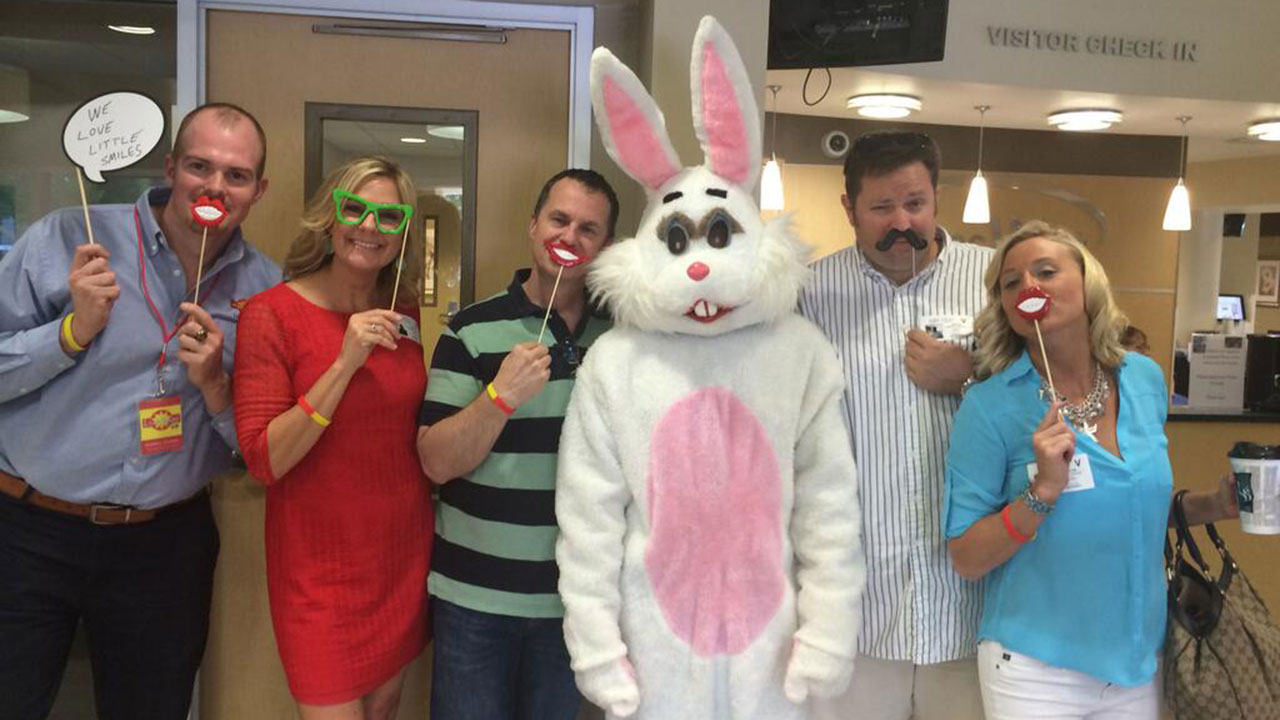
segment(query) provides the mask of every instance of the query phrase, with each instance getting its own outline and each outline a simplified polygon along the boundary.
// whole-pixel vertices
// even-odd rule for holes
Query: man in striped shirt
[[[816,263],[814,282],[801,301],[801,312],[823,329],[840,354],[847,384],[844,407],[858,465],[868,583],[863,599],[863,622],[853,680],[845,697],[815,702],[814,717],[820,720],[982,720],[982,711],[975,659],[981,585],[964,580],[954,571],[941,530],[945,453],[962,386],[972,371],[973,318],[986,302],[982,278],[991,256],[990,249],[955,242],[936,222],[939,150],[927,135],[907,132],[880,132],[860,136],[845,161],[843,206],[855,233],[855,245]]]
[[[615,193],[603,177],[590,170],[566,170],[548,179],[535,205],[529,228],[533,266],[519,271],[506,291],[461,310],[440,338],[433,356],[417,445],[426,472],[440,487],[429,592],[432,596],[435,648],[430,716],[435,720],[531,718],[569,720],[577,715],[580,699],[564,642],[555,553],[557,533],[554,498],[559,437],[576,371],[589,344],[609,327],[609,320],[588,303],[585,289],[586,267],[613,236],[619,208]],[[548,344],[538,341],[545,315]]]

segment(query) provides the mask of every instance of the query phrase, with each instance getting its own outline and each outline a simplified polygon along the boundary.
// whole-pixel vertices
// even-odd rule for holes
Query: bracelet
[[[1042,516],[1046,516],[1052,512],[1054,508],[1054,504],[1047,503],[1039,499],[1034,493],[1031,485],[1029,482],[1022,498],[1028,508],[1035,513]]]
[[[309,417],[316,424],[323,428],[328,427],[332,421],[320,414],[307,400],[305,394],[298,396],[297,404]]]
[[[76,340],[71,330],[71,326],[74,315],[74,311],[66,315],[61,324],[61,335],[63,340],[69,348],[78,353],[83,351],[87,348],[79,344]]]
[[[490,399],[505,415],[509,416],[516,410],[506,403],[498,394],[491,381],[486,387],[487,394]]]
[[[1013,524],[1011,517],[1011,510],[1012,504],[1005,506],[1000,513],[1007,534],[1016,542],[1021,545],[1026,543],[1035,538],[1035,532],[1028,536],[1020,533]]]

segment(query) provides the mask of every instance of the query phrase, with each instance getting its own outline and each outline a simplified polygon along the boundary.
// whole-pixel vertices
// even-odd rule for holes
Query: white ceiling
[[[801,96],[806,70],[772,70],[767,73],[768,83],[782,85],[778,95],[778,112],[833,117],[856,117],[855,112],[846,108],[846,100],[851,95],[882,92],[903,93],[922,98],[924,109],[904,121],[941,125],[978,126],[980,116],[973,106],[990,105],[986,118],[987,127],[1048,130],[1047,115],[1058,110],[1078,108],[1102,108],[1122,110],[1126,117],[1109,132],[1145,135],[1178,135],[1182,131],[1176,116],[1188,115],[1189,159],[1199,161],[1280,153],[1280,143],[1261,142],[1246,136],[1247,125],[1252,121],[1280,117],[1280,102],[1262,103],[1112,94],[982,84],[880,72],[858,68],[832,68],[831,90],[819,104],[807,107]],[[810,102],[821,96],[827,80],[825,72],[821,68],[812,72],[807,93]],[[772,110],[772,101],[766,92],[767,109]]]

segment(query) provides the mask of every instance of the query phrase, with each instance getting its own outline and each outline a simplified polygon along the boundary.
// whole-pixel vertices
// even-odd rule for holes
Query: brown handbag
[[[1222,558],[1222,568],[1215,580],[1187,525],[1182,503],[1184,489],[1173,498],[1175,546],[1171,547],[1166,536],[1166,576],[1168,580],[1168,624],[1164,648],[1163,673],[1164,694],[1168,711],[1179,720],[1280,720],[1280,628],[1241,570],[1211,523],[1204,528]]]

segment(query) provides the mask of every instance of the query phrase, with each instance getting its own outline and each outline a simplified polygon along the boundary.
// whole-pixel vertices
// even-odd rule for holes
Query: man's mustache
[[[897,239],[904,238],[915,250],[923,250],[927,245],[927,241],[924,239],[912,229],[910,228],[904,230],[890,229],[880,241],[876,245],[876,249],[880,251],[885,251],[889,250]]]

